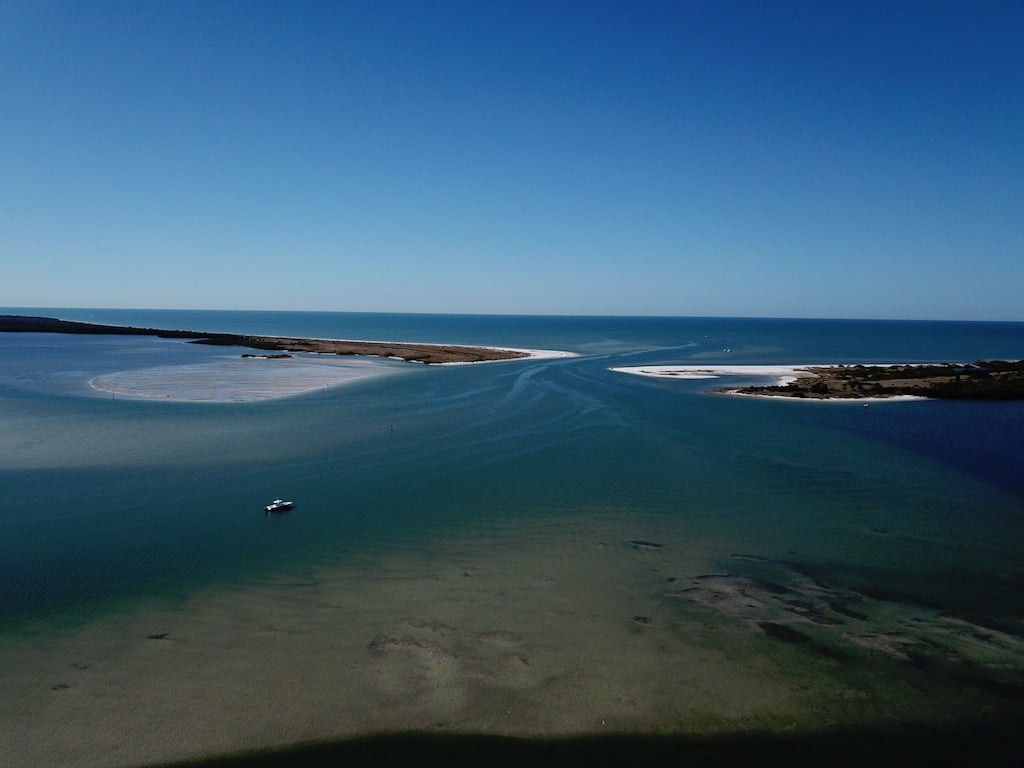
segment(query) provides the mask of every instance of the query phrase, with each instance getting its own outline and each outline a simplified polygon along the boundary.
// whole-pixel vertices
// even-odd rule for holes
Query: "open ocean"
[[[826,733],[837,728],[996,728],[1024,715],[1024,402],[800,402],[707,395],[726,380],[663,380],[610,371],[635,365],[963,362],[1024,357],[1024,323],[597,317],[524,317],[346,313],[20,309],[1,312],[165,329],[566,350],[577,357],[438,367],[387,361],[380,376],[287,398],[250,402],[198,403],[119,398],[88,386],[95,376],[154,369],[169,377],[246,352],[143,337],[0,333],[0,765],[138,765],[282,744],[393,732],[519,735]],[[289,514],[266,516],[262,506],[277,496],[297,502]]]

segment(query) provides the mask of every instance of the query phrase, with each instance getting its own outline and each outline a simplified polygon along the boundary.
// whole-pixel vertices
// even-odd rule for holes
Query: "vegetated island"
[[[356,341],[263,336],[115,326],[43,317],[12,315],[0,315],[0,332],[22,332],[109,335],[133,335],[186,340],[191,343],[221,346],[235,346],[280,353],[294,352],[345,355],[362,355],[393,358],[428,364],[479,362],[516,359],[530,357],[530,352],[519,350],[453,345]]]
[[[994,360],[959,364],[847,365],[805,367],[799,370],[807,373],[786,383],[772,386],[752,386],[715,390],[719,393],[761,395],[814,399],[848,399],[910,397],[920,397],[941,399],[996,400],[1024,399],[1024,361]]]

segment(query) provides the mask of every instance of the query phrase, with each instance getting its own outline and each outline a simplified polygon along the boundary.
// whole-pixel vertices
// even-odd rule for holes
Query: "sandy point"
[[[696,365],[657,365],[655,366],[622,367],[612,368],[612,371],[636,375],[662,378],[701,379],[719,378],[725,376],[750,376],[774,378],[780,386],[802,376],[814,376],[808,369],[812,367],[821,367],[812,365],[724,365],[720,366]]]

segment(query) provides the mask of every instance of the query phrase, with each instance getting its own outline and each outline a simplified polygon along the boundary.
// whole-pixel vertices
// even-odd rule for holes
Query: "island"
[[[717,393],[774,396],[814,399],[850,399],[908,397],[919,397],[941,399],[988,400],[1024,399],[1024,361],[992,360],[963,364],[838,365],[832,366],[808,366],[794,370],[794,376],[783,383],[770,386],[751,386],[713,390]]]
[[[773,380],[775,384],[764,384],[724,387],[707,390],[712,394],[797,398],[809,400],[918,399],[1009,400],[1024,399],[1024,361],[989,360],[970,363],[882,364],[742,365],[662,365],[612,368],[613,371],[639,376],[681,379],[711,379],[729,376]]]
[[[19,332],[150,336],[173,339],[184,339],[191,343],[221,346],[234,346],[278,353],[309,353],[375,356],[428,364],[467,363],[527,358],[532,356],[530,351],[500,348],[437,344],[340,340],[282,337],[143,328],[107,325],[42,317],[14,315],[0,315],[0,332]]]

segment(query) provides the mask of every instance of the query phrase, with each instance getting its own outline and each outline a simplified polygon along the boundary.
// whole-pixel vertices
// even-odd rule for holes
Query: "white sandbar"
[[[432,363],[432,365],[442,365],[446,366],[459,365],[476,365],[484,363],[512,362],[528,359],[553,359],[579,357],[578,353],[556,350],[517,348],[471,345],[477,349],[488,349],[512,352],[522,353],[525,357],[477,361],[463,361],[443,363]],[[423,344],[417,342],[417,346],[466,346],[459,345]]]
[[[718,366],[696,365],[668,365],[612,368],[613,371],[644,376],[689,379],[699,379],[718,378],[724,376],[750,376],[776,378],[779,386],[800,377],[814,376],[806,369],[812,367],[826,367],[821,365],[728,365]]]

